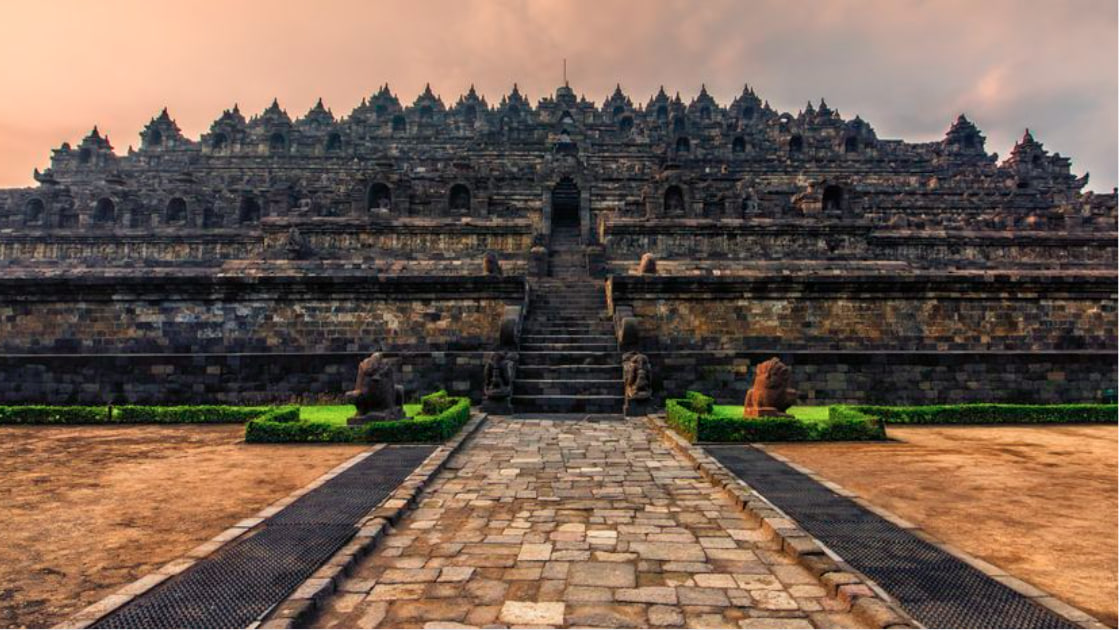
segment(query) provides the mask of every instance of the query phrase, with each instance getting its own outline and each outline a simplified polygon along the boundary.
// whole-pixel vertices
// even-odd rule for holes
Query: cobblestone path
[[[365,560],[328,603],[317,624],[327,627],[599,626],[614,627],[848,627],[856,624],[824,591],[813,576],[773,549],[714,486],[705,481],[640,420],[573,421],[491,418],[433,482],[420,504]]]

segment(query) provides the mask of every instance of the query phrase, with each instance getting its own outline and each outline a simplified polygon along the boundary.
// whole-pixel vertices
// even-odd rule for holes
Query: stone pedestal
[[[484,412],[497,415],[513,415],[513,408],[510,397],[505,399],[492,400],[488,399],[484,400],[481,407]]]
[[[400,420],[405,419],[406,415],[402,407],[394,407],[386,409],[374,411],[363,415],[355,415],[347,420],[348,426],[359,426],[373,422],[380,422]]]
[[[648,398],[643,399],[626,399],[624,406],[624,415],[627,417],[635,417],[644,416],[652,413],[653,409],[652,400]]]
[[[744,417],[747,418],[769,417],[784,418],[793,418],[790,414],[785,413],[775,408],[769,407],[765,407],[763,408],[744,408]]]

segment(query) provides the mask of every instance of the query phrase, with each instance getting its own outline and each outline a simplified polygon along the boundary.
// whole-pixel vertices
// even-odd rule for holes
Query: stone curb
[[[940,540],[917,525],[885,509],[871,503],[862,497],[837,483],[826,479],[813,470],[809,469],[767,449],[764,444],[751,445],[827,487],[834,492],[857,503],[862,507],[962,561],[1020,594],[1083,628],[1101,629],[1110,627],[1087,613],[1061,600],[1055,596],[1015,576],[993,564],[971,555],[955,546]]]
[[[358,454],[331,469],[305,486],[276,501],[259,511],[253,516],[241,520],[212,538],[156,570],[134,581],[76,613],[52,628],[85,629],[169,578],[181,573],[200,560],[212,555],[229,543],[237,539],[309,492],[317,488],[386,446],[379,443],[368,450]]]
[[[874,628],[919,628],[923,627],[902,610],[900,606],[870,580],[822,545],[779,509],[725,468],[716,460],[669,428],[662,418],[655,416],[645,416],[646,422],[658,432],[669,445],[691,462],[704,478],[722,489],[746,515],[750,520],[781,542],[782,551],[815,576],[831,596],[848,605],[850,612],[862,623]]]
[[[343,547],[284,600],[265,613],[262,620],[248,627],[281,629],[303,627],[309,624],[322,605],[336,590],[344,578],[350,574],[360,561],[371,553],[395,523],[413,507],[427,484],[446,464],[449,459],[488,417],[486,413],[475,413],[473,417],[454,438],[440,446],[379,505],[359,521],[359,530],[353,539]]]

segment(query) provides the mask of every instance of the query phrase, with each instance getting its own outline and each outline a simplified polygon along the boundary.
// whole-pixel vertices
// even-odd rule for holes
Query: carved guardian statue
[[[513,384],[516,376],[516,370],[519,357],[515,351],[505,351],[499,350],[491,353],[487,356],[484,368],[484,396],[483,409],[491,413],[508,414],[512,413]]]
[[[519,355],[515,352],[494,351],[488,355],[484,369],[484,392],[487,400],[504,400],[511,397]]]
[[[646,415],[649,411],[652,394],[652,371],[651,364],[647,356],[634,350],[623,355],[623,373],[625,400],[624,414],[628,416]]]
[[[357,414],[348,420],[349,425],[359,425],[371,422],[385,421],[402,419],[405,415],[400,403],[402,392],[396,382],[395,365],[378,352],[363,360],[359,365],[355,388],[346,394],[345,399],[357,406]]]
[[[784,412],[795,403],[797,392],[792,386],[791,369],[777,358],[772,358],[758,365],[753,386],[746,395],[744,406],[744,417],[750,418],[763,417],[792,417]]]

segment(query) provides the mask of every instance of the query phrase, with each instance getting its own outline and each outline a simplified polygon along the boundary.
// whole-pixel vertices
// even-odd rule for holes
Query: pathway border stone
[[[660,415],[645,416],[647,423],[673,448],[691,462],[704,478],[723,490],[750,520],[758,524],[772,536],[781,541],[783,551],[796,560],[798,564],[813,574],[827,590],[829,594],[848,604],[853,615],[868,627],[885,628],[918,628],[922,627],[899,606],[896,601],[869,579],[823,546],[783,512],[701,449],[692,444],[671,430]]]
[[[756,443],[750,445],[828,488],[837,494],[850,500],[862,507],[960,560],[1025,597],[1084,628],[1099,629],[1110,627],[1091,615],[999,567],[989,562],[974,556],[951,544],[939,539],[919,526],[890,511],[876,505],[841,485],[822,476],[818,473],[768,449],[765,445]]]
[[[199,561],[214,554],[289,505],[385,447],[385,444],[378,444],[366,451],[357,454],[323,474],[310,483],[277,500],[250,517],[245,518],[185,554],[154,571],[122,587],[113,593],[79,611],[53,627],[83,629],[112,613],[166,580],[185,571]]]
[[[476,413],[456,436],[439,447],[387,497],[384,502],[359,521],[360,529],[352,541],[344,546],[288,597],[265,615],[263,621],[251,627],[282,629],[305,626],[314,616],[323,602],[333,594],[341,581],[350,574],[357,563],[373,551],[391,526],[415,506],[416,501],[429,481],[442,470],[448,460],[489,417],[484,413]]]

